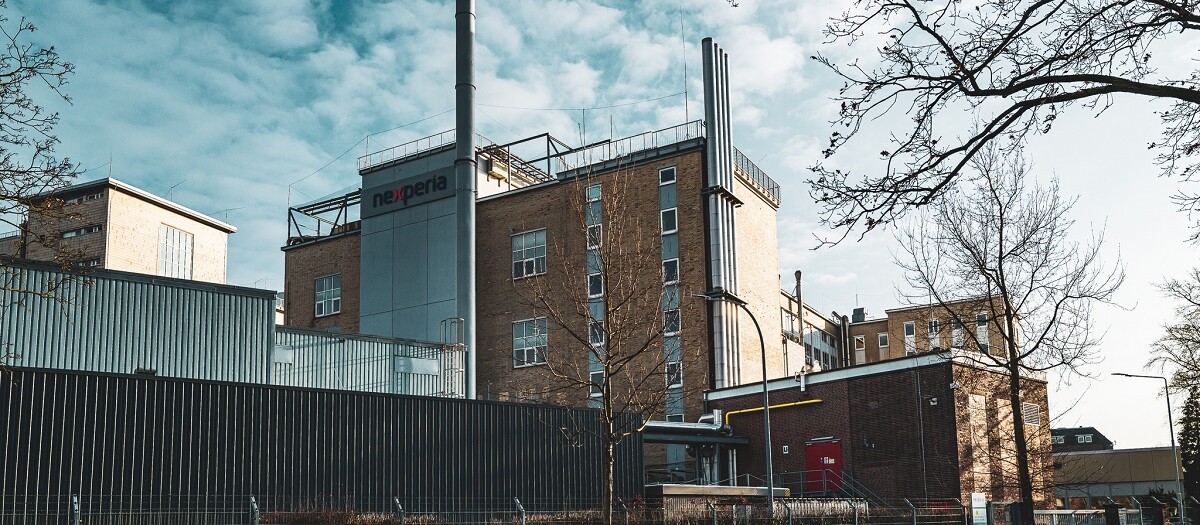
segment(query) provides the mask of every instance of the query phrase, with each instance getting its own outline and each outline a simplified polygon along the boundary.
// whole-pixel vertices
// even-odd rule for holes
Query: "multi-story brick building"
[[[989,353],[1001,352],[1004,347],[1004,339],[998,330],[992,302],[985,299],[972,299],[952,302],[945,305],[921,305],[887,310],[884,318],[868,319],[865,309],[856,308],[847,329],[849,353],[853,364],[865,364],[929,352],[937,352],[950,349],[964,349]]]
[[[47,261],[56,260],[63,253],[71,253],[74,265],[89,268],[100,268],[218,283],[226,282],[227,236],[237,230],[233,226],[112,178],[105,178],[71,186],[41,197],[63,201],[53,218],[32,217],[25,220],[26,228],[0,237],[0,255]],[[58,245],[52,246],[37,242],[38,238],[53,238]]]

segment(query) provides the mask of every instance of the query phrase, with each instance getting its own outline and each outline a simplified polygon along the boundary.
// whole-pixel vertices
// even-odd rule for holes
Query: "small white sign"
[[[970,501],[972,520],[972,525],[987,525],[987,506],[986,495],[983,493],[971,493]]]

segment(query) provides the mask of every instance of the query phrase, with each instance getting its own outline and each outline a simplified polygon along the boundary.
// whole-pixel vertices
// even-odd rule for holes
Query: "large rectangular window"
[[[915,337],[915,322],[911,321],[903,322],[904,347],[906,355],[914,355],[916,352]]]
[[[960,320],[957,317],[952,320],[952,344],[953,348],[962,348],[963,344],[963,326]]]
[[[513,368],[542,364],[546,363],[547,335],[547,321],[545,317],[530,319],[513,322]]]
[[[546,273],[546,229],[541,229],[512,235],[513,278],[521,278]]]
[[[934,351],[939,350],[941,345],[940,334],[940,322],[936,319],[929,319],[927,326],[927,332],[928,346],[930,351]]]
[[[160,225],[158,276],[192,279],[193,271],[193,247],[194,239],[193,234],[165,225]]]
[[[340,313],[340,301],[341,297],[340,274],[331,275],[320,277],[315,280],[315,316],[320,317]]]
[[[989,345],[988,326],[988,317],[986,313],[981,312],[976,315],[976,338],[979,349],[982,353],[990,353]]]

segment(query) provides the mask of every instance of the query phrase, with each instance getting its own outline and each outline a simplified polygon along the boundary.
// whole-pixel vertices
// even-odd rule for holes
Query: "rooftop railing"
[[[0,239],[4,239],[8,238],[17,237],[21,234],[20,230],[14,230],[16,231],[4,232],[0,233]]]
[[[736,168],[735,172],[740,172],[743,178],[755,186],[771,200],[775,206],[779,206],[781,201],[781,193],[779,184],[770,177],[739,150],[735,146],[734,151],[734,159]]]
[[[455,143],[455,130],[451,129],[440,133],[421,138],[359,157],[358,162],[358,169],[361,170],[413,156],[420,153]],[[485,147],[495,144],[481,135],[477,135],[476,147]]]
[[[697,138],[704,137],[704,121],[693,121],[688,123],[618,139],[575,151],[561,156],[560,159],[565,163],[568,170],[612,160],[634,153],[666,146]]]

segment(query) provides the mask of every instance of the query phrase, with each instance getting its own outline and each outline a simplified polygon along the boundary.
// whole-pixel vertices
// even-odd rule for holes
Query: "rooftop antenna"
[[[109,158],[108,169],[108,178],[112,178],[112,151],[110,146]]]
[[[169,198],[174,189],[180,185],[188,181],[186,180],[188,179],[184,179],[169,188],[164,197],[165,198]],[[111,166],[110,164],[110,168],[111,170]]]

